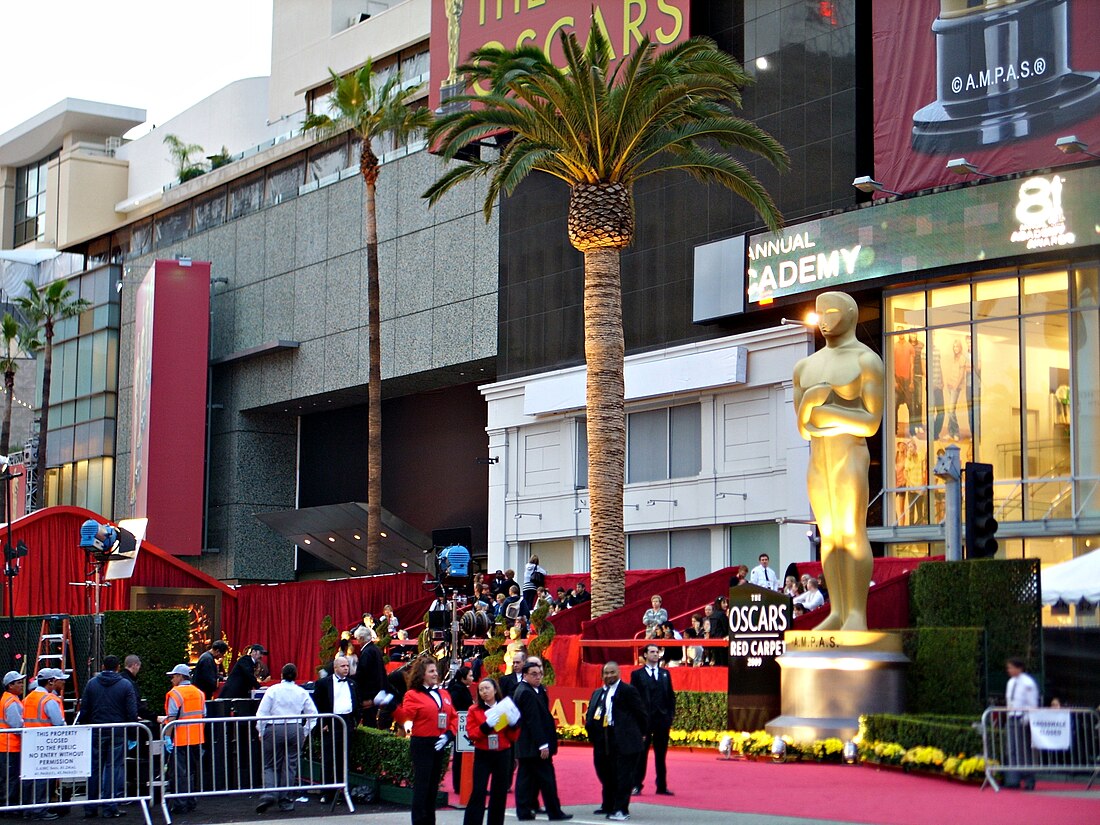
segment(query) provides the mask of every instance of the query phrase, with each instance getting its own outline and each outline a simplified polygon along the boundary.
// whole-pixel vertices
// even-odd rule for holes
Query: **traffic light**
[[[997,553],[998,543],[995,537],[999,525],[994,516],[994,476],[992,464],[969,462],[965,466],[965,537],[966,557],[971,559],[992,557]]]

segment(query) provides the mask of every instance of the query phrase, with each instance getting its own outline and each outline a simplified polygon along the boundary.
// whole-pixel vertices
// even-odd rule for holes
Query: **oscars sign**
[[[435,110],[453,96],[467,93],[456,69],[478,48],[493,46],[509,49],[525,46],[541,48],[558,65],[563,65],[559,37],[562,31],[574,31],[583,44],[593,19],[607,38],[616,61],[631,52],[645,36],[660,45],[671,45],[690,37],[689,0],[433,0],[429,104]],[[475,94],[487,91],[474,89]]]
[[[784,653],[784,634],[791,626],[791,599],[784,594],[750,584],[730,587],[728,694],[728,726],[730,730],[760,730],[769,719],[779,714],[780,706],[780,668],[775,659]]]

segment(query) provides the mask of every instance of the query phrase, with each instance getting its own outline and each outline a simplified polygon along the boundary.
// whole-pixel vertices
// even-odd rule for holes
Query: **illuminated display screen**
[[[1100,165],[1078,170],[1065,170],[888,203],[795,225],[778,233],[750,235],[747,247],[747,300],[750,307],[763,306],[779,298],[860,282],[969,262],[1005,258],[1031,253],[1086,246],[1100,242]]]

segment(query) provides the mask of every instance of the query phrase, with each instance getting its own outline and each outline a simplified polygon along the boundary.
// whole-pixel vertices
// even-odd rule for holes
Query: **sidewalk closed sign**
[[[1032,747],[1039,750],[1058,751],[1069,750],[1071,746],[1070,721],[1070,713],[1065,710],[1038,710],[1032,711],[1028,714],[1031,734]]]
[[[22,780],[57,778],[83,778],[91,775],[91,728],[77,727],[53,727],[25,729],[22,734]]]
[[[456,753],[475,752],[475,747],[473,743],[469,738],[466,731],[467,711],[457,711],[458,721],[458,734],[456,738]]]

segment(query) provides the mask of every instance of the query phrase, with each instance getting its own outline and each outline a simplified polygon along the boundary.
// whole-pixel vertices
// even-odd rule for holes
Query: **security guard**
[[[23,726],[28,729],[40,727],[65,726],[63,706],[58,694],[63,688],[63,683],[69,677],[63,670],[52,668],[43,668],[38,672],[36,688],[26,695],[23,701]],[[47,801],[50,780],[34,780],[30,783],[34,803],[41,804]],[[30,815],[33,820],[53,820],[58,818],[59,814],[44,807],[39,807],[32,810]]]
[[[4,779],[4,800],[7,805],[19,805],[22,797],[19,792],[21,735],[17,733],[0,733],[0,770]],[[0,696],[0,730],[19,729],[23,727],[23,709],[22,698],[25,686],[25,676],[15,671],[9,671],[3,678],[3,692]]]
[[[176,813],[196,811],[197,803],[191,793],[201,789],[201,754],[204,741],[204,726],[201,720],[206,716],[206,705],[204,693],[190,682],[190,668],[185,664],[179,664],[166,674],[170,676],[172,687],[166,697],[165,714],[157,720],[162,724],[177,721],[171,733],[173,748],[171,792],[187,794],[178,798],[171,808]]]

